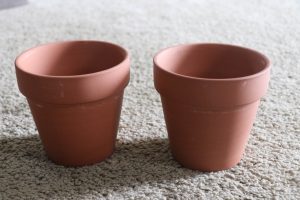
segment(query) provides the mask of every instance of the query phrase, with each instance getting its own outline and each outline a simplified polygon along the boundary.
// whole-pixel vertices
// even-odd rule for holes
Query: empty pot
[[[98,41],[67,41],[42,45],[28,50],[18,56],[15,62],[18,85],[20,90],[26,97],[28,102],[36,125],[47,155],[53,161],[58,164],[69,166],[79,166],[92,164],[102,161],[108,157],[113,153],[120,115],[123,95],[124,90],[129,81],[129,58],[126,50],[120,46],[110,43]]]
[[[266,92],[270,76],[270,66],[268,58],[262,54],[256,51],[247,48],[223,44],[190,44],[186,45],[181,45],[165,49],[159,52],[154,58],[154,80],[156,89],[160,94],[169,138],[171,151],[175,159],[184,166],[188,168],[204,171],[216,171],[230,168],[237,164],[241,159],[253,124],[260,99]]]

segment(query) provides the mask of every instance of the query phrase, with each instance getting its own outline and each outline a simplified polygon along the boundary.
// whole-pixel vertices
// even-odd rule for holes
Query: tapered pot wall
[[[124,90],[129,81],[129,59],[126,50],[119,46],[110,43],[98,41],[67,41],[42,45],[29,50],[20,55],[16,60],[16,71],[19,89],[26,97],[28,102],[36,125],[45,150],[49,158],[55,163],[67,166],[77,166],[88,165],[103,161],[113,153],[117,133]]]
[[[219,110],[207,110],[200,107],[174,103],[173,101],[162,98],[162,102],[166,124],[169,136],[171,150],[174,158],[184,166],[193,169],[199,169],[203,171],[215,171],[229,168],[237,164],[242,157],[256,113],[259,101],[247,105]]]
[[[213,44],[194,44],[190,45],[182,45],[166,49],[157,54],[154,59],[154,75],[155,87],[160,94],[169,138],[171,151],[174,157],[179,163],[188,168],[204,171],[215,171],[227,169],[236,165],[242,158],[256,114],[259,105],[260,99],[265,93],[268,85],[270,68],[268,59],[263,55],[255,51],[241,47],[229,45]]]
[[[70,105],[48,104],[32,101],[29,98],[28,101],[32,114],[46,152],[49,158],[56,163],[59,164],[71,166],[78,166],[96,163],[105,159],[113,153],[116,139],[122,102],[123,92],[115,96],[102,100],[89,103]]]

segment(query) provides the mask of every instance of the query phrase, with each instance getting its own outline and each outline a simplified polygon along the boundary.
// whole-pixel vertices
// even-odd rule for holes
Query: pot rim
[[[61,41],[51,42],[37,45],[26,50],[20,53],[16,58],[14,63],[17,68],[23,73],[28,74],[28,75],[42,78],[57,79],[68,79],[83,78],[90,77],[103,74],[117,70],[118,67],[129,61],[129,54],[127,50],[121,46],[117,44],[109,42],[98,40],[63,40]],[[122,61],[115,65],[107,69],[91,73],[75,75],[64,75],[60,76],[56,75],[48,75],[38,74],[32,73],[21,68],[20,59],[21,58],[41,47],[43,47],[51,45],[56,45],[70,43],[77,43],[75,42],[96,43],[100,43],[109,45],[117,48],[124,52],[125,57]]]
[[[209,43],[189,43],[174,45],[170,47],[164,48],[156,53],[153,59],[154,64],[161,70],[169,74],[179,77],[192,80],[199,81],[217,81],[215,82],[224,81],[238,81],[245,80],[257,77],[267,72],[270,68],[271,62],[268,58],[268,57],[261,53],[255,50],[245,47],[237,45],[228,44],[222,43],[211,43],[207,42]],[[232,78],[206,78],[189,76],[173,72],[174,71],[167,70],[159,64],[157,60],[159,55],[164,52],[171,49],[183,47],[199,46],[203,46],[201,45],[217,46],[221,46],[225,47],[236,48],[252,52],[260,56],[266,61],[266,65],[265,68],[258,72],[250,75]]]

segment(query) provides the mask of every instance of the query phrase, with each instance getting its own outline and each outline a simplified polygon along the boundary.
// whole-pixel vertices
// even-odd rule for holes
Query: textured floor
[[[219,1],[214,0],[176,1],[150,1],[146,0],[102,1],[61,0],[45,1],[35,0],[24,6],[0,11],[0,98],[1,104],[0,157],[0,199],[192,199],[300,199],[300,11],[300,2],[296,0],[281,1],[277,0],[263,1],[258,0],[244,1],[235,0]],[[262,51],[272,59],[272,78],[268,94],[262,101],[243,160],[233,169],[215,173],[203,173],[182,168],[172,158],[168,149],[168,142],[159,97],[153,87],[152,74],[152,56],[161,48],[187,42],[218,42],[242,45]],[[132,57],[132,80],[126,91],[119,132],[116,153],[109,159],[101,164],[80,168],[65,168],[54,164],[47,160],[24,97],[18,92],[14,71],[13,58],[23,50],[41,43],[69,39],[87,39],[106,40],[120,44],[129,49]]]

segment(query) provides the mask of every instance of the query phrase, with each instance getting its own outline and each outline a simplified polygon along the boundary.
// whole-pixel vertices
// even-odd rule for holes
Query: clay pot
[[[102,161],[108,157],[113,153],[118,126],[122,102],[123,92],[129,81],[129,58],[126,50],[119,46],[110,43],[98,41],[68,41],[43,45],[28,50],[18,56],[15,62],[18,85],[20,90],[27,98],[33,117],[46,152],[49,158],[56,163],[68,166],[79,166],[92,164]]]
[[[241,159],[253,124],[260,99],[266,92],[268,85],[270,74],[270,66],[268,58],[256,51],[242,47],[220,44],[192,44],[172,47],[161,51],[154,58],[154,75],[155,87],[160,94],[169,138],[171,151],[175,159],[184,166],[188,168],[204,171],[216,171],[230,168],[237,164]]]

